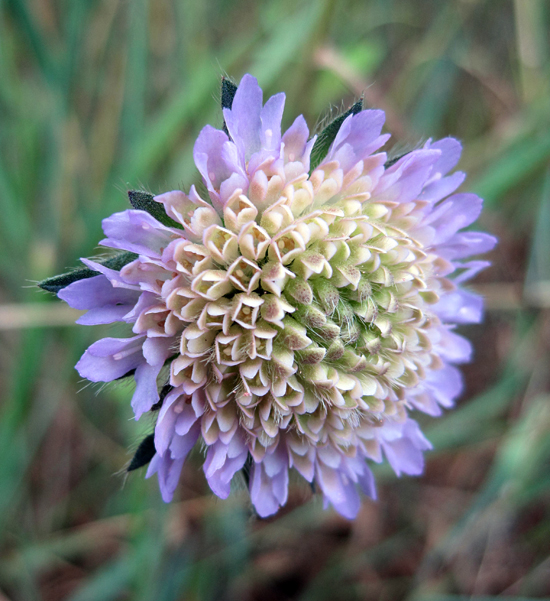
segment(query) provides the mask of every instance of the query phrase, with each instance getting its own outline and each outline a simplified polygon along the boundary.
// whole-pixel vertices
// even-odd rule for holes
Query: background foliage
[[[550,5],[542,0],[273,0],[258,2],[251,0],[0,0],[0,599],[16,601],[336,600],[441,601],[542,598],[550,596],[550,381],[550,89]],[[206,123],[220,126],[219,85],[222,72],[239,79],[245,71],[257,76],[266,93],[287,92],[286,126],[301,111],[313,125],[331,103],[338,110],[364,93],[366,104],[385,109],[396,148],[411,147],[429,136],[455,135],[465,143],[462,168],[470,172],[466,187],[487,199],[481,226],[502,238],[490,269],[473,284],[488,300],[485,325],[464,329],[476,345],[476,361],[465,369],[467,386],[457,410],[440,420],[423,420],[434,446],[423,478],[398,480],[384,467],[377,469],[380,502],[366,502],[357,520],[352,524],[321,508],[306,487],[294,485],[288,508],[274,520],[255,520],[241,486],[223,503],[212,497],[195,462],[187,464],[177,502],[165,507],[154,482],[118,474],[152,422],[132,422],[128,387],[83,387],[72,367],[87,345],[103,334],[117,335],[116,328],[76,328],[73,312],[31,285],[97,252],[101,218],[126,207],[125,189],[143,186],[155,192],[188,186],[198,179],[191,155],[194,138]]]

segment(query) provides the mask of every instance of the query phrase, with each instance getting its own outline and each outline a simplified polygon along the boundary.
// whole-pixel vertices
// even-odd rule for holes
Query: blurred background
[[[4,0],[0,2],[0,578],[0,601],[407,600],[411,601],[520,600],[550,598],[550,44],[550,3],[540,0],[273,0],[258,2],[251,0]],[[438,420],[421,420],[433,445],[424,477],[398,479],[384,466],[377,468],[379,502],[366,501],[355,523],[324,510],[304,485],[294,484],[288,505],[275,519],[254,519],[242,485],[223,503],[210,494],[196,459],[187,462],[177,498],[169,507],[162,504],[156,481],[144,481],[143,473],[121,474],[139,441],[153,429],[152,420],[132,421],[129,386],[86,387],[72,368],[88,344],[114,329],[74,327],[75,313],[32,283],[76,265],[79,257],[96,253],[102,218],[127,207],[126,190],[143,186],[156,193],[180,187],[187,188],[199,178],[191,158],[194,138],[206,123],[220,127],[219,90],[222,73],[239,80],[245,71],[256,75],[267,96],[283,90],[288,95],[284,127],[301,111],[312,125],[364,94],[366,105],[384,109],[395,148],[412,147],[429,137],[457,136],[466,147],[460,167],[470,173],[464,187],[485,197],[485,212],[478,226],[499,236],[501,243],[490,257],[494,264],[471,285],[488,300],[485,323],[463,330],[476,346],[475,362],[465,367],[466,390],[455,411]]]

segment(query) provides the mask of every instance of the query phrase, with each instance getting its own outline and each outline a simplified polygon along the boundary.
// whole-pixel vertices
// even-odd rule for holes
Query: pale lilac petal
[[[185,457],[174,459],[163,464],[164,469],[159,471],[159,484],[163,501],[167,503],[172,501],[181,473],[185,461]]]
[[[234,193],[237,189],[241,189],[244,192],[246,192],[248,188],[248,179],[244,178],[240,173],[233,173],[230,177],[223,182],[220,189],[220,201],[222,208],[227,201]]]
[[[144,362],[142,351],[144,336],[136,336],[128,339],[110,338],[105,338],[96,342],[90,346],[76,365],[76,369],[82,377],[94,382],[109,382],[123,376],[137,367]]]
[[[143,290],[149,291],[155,294],[159,294],[161,284],[165,281],[173,277],[173,272],[167,269],[167,265],[159,265],[157,260],[140,256],[137,260],[124,266],[120,272],[121,277],[127,282],[138,285]]]
[[[145,477],[147,479],[157,473],[160,467],[160,463],[163,461],[162,457],[157,453],[155,453],[148,466]]]

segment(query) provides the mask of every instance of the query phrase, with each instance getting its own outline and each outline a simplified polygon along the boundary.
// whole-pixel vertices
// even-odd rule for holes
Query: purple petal
[[[135,415],[135,419],[138,420],[142,414],[150,410],[153,405],[159,400],[159,396],[157,386],[157,377],[162,367],[162,364],[158,366],[152,366],[146,363],[143,363],[137,367],[135,374],[136,388],[132,398],[131,405]]]
[[[288,130],[285,133],[282,138],[282,142],[284,143],[284,153],[285,161],[293,162],[294,161],[301,161],[304,155],[309,135],[309,130],[306,122],[303,116],[299,115]]]
[[[369,467],[365,463],[364,467],[364,471],[358,476],[358,481],[361,488],[364,494],[374,500],[378,499],[377,498],[375,479],[373,474]]]
[[[444,244],[437,247],[440,255],[449,260],[461,259],[473,255],[482,254],[488,252],[494,248],[497,242],[495,237],[485,233],[479,232],[466,232],[461,232],[457,233]]]
[[[184,437],[176,437],[171,448],[171,453],[160,453],[157,447],[157,454],[153,457],[146,474],[146,478],[151,477],[154,473],[158,473],[158,479],[162,497],[166,503],[171,501],[178,483],[186,457],[197,441],[200,431],[200,427],[196,426]]]
[[[446,365],[438,370],[433,370],[429,372],[424,383],[425,388],[433,395],[438,404],[445,408],[449,408],[453,406],[456,399],[462,393],[463,387],[463,381],[461,373],[456,367],[450,365]]]
[[[89,347],[75,367],[81,376],[93,382],[108,382],[123,376],[143,363],[142,345],[144,340],[144,336],[137,336],[127,339],[105,338],[96,342]]]
[[[289,480],[288,469],[285,465],[282,470],[277,473],[272,479],[272,487],[273,495],[281,507],[287,502],[288,496],[288,486]]]
[[[482,208],[483,200],[476,195],[469,193],[462,193],[453,195],[435,207],[434,211],[426,217],[423,223],[434,228],[436,233],[432,245],[436,246],[448,241],[457,231],[471,224],[478,218]]]
[[[143,312],[155,305],[158,304],[158,296],[151,292],[147,291],[141,294],[137,302],[130,312],[125,315],[125,321],[129,323],[135,322]]]
[[[426,185],[419,196],[419,200],[425,200],[434,203],[442,199],[451,194],[461,185],[467,175],[462,172],[457,172],[449,176],[439,179],[435,179]]]
[[[173,277],[173,272],[167,269],[166,265],[159,265],[160,261],[140,256],[138,259],[126,265],[122,268],[120,273],[122,278],[126,281],[140,287],[143,290],[147,290],[155,294],[159,293],[159,284]]]
[[[125,314],[130,311],[137,301],[139,293],[133,290],[113,286],[109,280],[103,274],[94,277],[76,281],[58,292],[58,296],[72,307],[81,310],[88,310],[88,312],[77,320],[77,323],[85,325],[107,324],[116,321],[121,321]]]
[[[378,110],[366,110],[354,115],[348,116],[342,124],[322,164],[337,159],[345,173],[358,162],[366,158],[378,149],[389,139],[389,135],[379,136],[385,120],[385,112]]]
[[[390,441],[382,441],[382,446],[387,459],[395,473],[399,476],[403,473],[410,475],[419,475],[423,472],[424,466],[424,462],[423,451],[431,448],[430,444],[421,432],[417,424],[414,420],[408,419],[403,428],[401,437]]]
[[[443,322],[460,324],[475,323],[480,323],[483,315],[483,298],[466,290],[458,290],[443,296],[437,304],[433,305],[433,309]]]
[[[183,466],[185,459],[183,458],[176,460],[172,459],[169,455],[161,456],[157,453],[153,458],[146,474],[146,478],[151,477],[154,473],[158,473],[158,479],[162,497],[164,502],[168,503],[172,500]]]
[[[230,177],[234,171],[242,171],[238,154],[234,143],[230,142],[228,137],[224,132],[207,125],[201,131],[195,143],[193,153],[195,163],[211,195],[213,202],[219,203],[218,192],[223,182]],[[217,210],[221,208],[218,203]]]
[[[405,203],[417,198],[421,191],[440,155],[440,151],[434,150],[417,150],[406,155],[385,171],[374,191],[372,200],[387,200]]]
[[[225,446],[220,440],[209,447],[206,460],[204,464],[204,472],[210,487],[217,496],[224,499],[228,497],[230,493],[230,483],[235,473],[243,467],[248,455],[248,449],[238,436],[234,436],[230,444]]]
[[[181,407],[181,411],[176,415],[175,427],[175,431],[177,435],[182,436],[187,434],[193,425],[197,420],[197,416],[191,404],[185,402],[178,405],[178,411]]]
[[[334,509],[341,515],[347,519],[354,520],[360,510],[361,503],[359,494],[355,486],[352,482],[347,481],[342,483],[342,488],[344,495],[344,500],[338,504],[333,503]],[[344,479],[345,475],[341,475],[340,478]]]
[[[88,259],[81,258],[81,262],[94,271],[96,271],[106,276],[111,283],[113,287],[118,287],[133,290],[140,290],[139,286],[129,283],[121,276],[120,272],[106,267],[101,264]]]
[[[316,467],[316,481],[319,485],[325,497],[335,506],[344,504],[346,500],[346,493],[338,470],[329,467],[321,462],[317,462]]]
[[[462,146],[459,141],[451,137],[447,137],[425,146],[431,149],[437,149],[441,151],[441,156],[434,166],[433,172],[445,175],[458,164],[462,151]]]
[[[155,447],[160,455],[164,455],[169,446],[174,435],[176,422],[179,414],[174,409],[180,401],[182,394],[180,389],[173,389],[164,399],[155,428]]]
[[[150,257],[161,258],[162,250],[168,245],[175,235],[181,235],[177,230],[165,227],[145,211],[137,210],[127,210],[116,214],[103,220],[103,230],[108,238],[99,242],[104,246],[130,251]]]
[[[231,137],[239,149],[243,160],[248,161],[252,154],[260,150],[260,135],[262,128],[261,117],[263,94],[256,79],[247,73],[241,80],[234,98],[231,109],[224,109],[223,113],[227,128]]]
[[[276,478],[271,478],[266,474],[263,463],[254,463],[251,470],[250,489],[251,500],[261,518],[276,513],[283,501],[286,500],[286,488],[288,484],[288,473],[286,468],[277,474]]]
[[[176,339],[172,337],[151,337],[146,340],[143,345],[143,355],[149,364],[153,366],[162,366],[169,357],[175,353],[173,347],[176,343]]]
[[[185,435],[175,435],[170,445],[170,454],[175,459],[185,459],[185,458],[194,446],[200,435],[200,424],[196,423]]]
[[[443,359],[452,363],[465,363],[471,361],[472,351],[472,345],[467,339],[445,328],[440,328],[441,338],[437,346],[439,353]]]
[[[345,142],[351,145],[359,161],[367,155],[377,149],[375,148],[369,152],[370,147],[379,137],[385,121],[385,113],[381,110],[364,110],[357,114],[348,116],[340,129],[333,143],[333,149],[337,150],[339,146]],[[349,119],[349,129],[343,126]]]
[[[279,93],[269,98],[265,104],[261,111],[260,118],[262,126],[261,133],[261,144],[263,149],[268,150],[279,150],[281,142],[281,123],[285,102],[285,93]]]
[[[460,275],[453,280],[455,284],[460,284],[465,282],[471,279],[481,271],[491,265],[491,261],[484,261],[478,260],[464,263],[456,263],[455,266],[460,269],[464,270]]]

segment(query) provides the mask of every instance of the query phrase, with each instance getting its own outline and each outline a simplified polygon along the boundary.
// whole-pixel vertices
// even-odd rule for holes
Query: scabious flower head
[[[194,145],[194,159],[205,186],[205,193],[173,191],[152,198],[135,192],[134,208],[104,219],[105,246],[127,252],[106,262],[83,260],[92,273],[59,289],[59,296],[72,306],[88,312],[78,321],[87,325],[123,321],[134,333],[126,339],[108,338],[93,343],[76,366],[81,376],[93,382],[107,382],[133,373],[137,386],[131,403],[137,419],[151,409],[158,410],[148,476],[157,473],[164,501],[172,499],[185,458],[200,439],[205,449],[204,474],[215,495],[228,497],[233,475],[247,465],[251,500],[260,516],[272,515],[287,501],[289,469],[294,468],[343,516],[353,518],[360,507],[359,489],[374,499],[375,485],[368,463],[386,458],[396,473],[418,475],[424,470],[423,452],[431,447],[411,415],[416,410],[435,416],[452,405],[462,389],[461,376],[455,365],[470,360],[471,344],[453,331],[456,325],[480,321],[483,300],[460,286],[488,263],[466,258],[492,249],[496,239],[486,234],[461,230],[477,219],[483,201],[473,194],[454,193],[465,177],[460,171],[449,175],[459,160],[461,144],[450,138],[428,143],[390,163],[381,148],[390,136],[381,134],[385,114],[379,110],[354,111],[331,128],[333,141],[318,166],[310,164],[319,147],[301,115],[281,136],[284,93],[264,101],[256,79],[246,74],[224,111],[224,131],[205,126]]]

